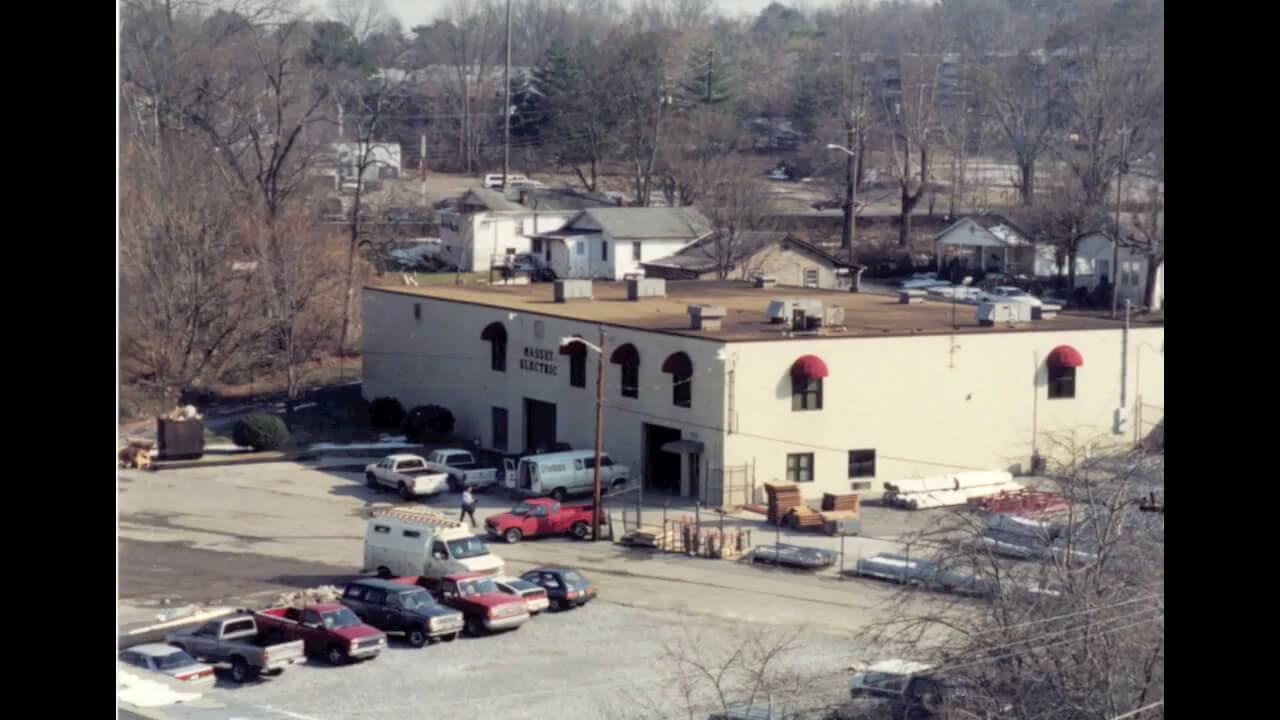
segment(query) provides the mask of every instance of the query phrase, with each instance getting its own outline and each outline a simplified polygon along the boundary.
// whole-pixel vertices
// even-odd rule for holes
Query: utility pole
[[[1120,160],[1117,170],[1117,193],[1114,236],[1113,241],[1112,280],[1113,288],[1110,318],[1115,320],[1118,310],[1118,300],[1119,282],[1121,275],[1119,265],[1119,250],[1121,229],[1120,220],[1122,197],[1122,179],[1128,170],[1126,161],[1127,125],[1121,127],[1121,147]]]
[[[510,115],[511,111],[510,90],[511,42],[511,0],[506,1],[506,53],[504,75],[504,153],[502,183],[503,193],[506,191],[509,168],[510,134]]]
[[[596,404],[595,437],[594,482],[593,533],[592,537],[593,541],[598,540],[600,536],[601,494],[601,470],[602,412],[604,397],[603,385],[604,372],[605,336],[603,326],[599,326],[600,339],[598,357],[597,393]]]

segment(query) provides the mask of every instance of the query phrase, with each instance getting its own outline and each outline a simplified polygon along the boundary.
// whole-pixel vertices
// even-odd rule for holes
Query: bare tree
[[[1136,215],[1132,231],[1123,236],[1122,243],[1142,254],[1147,263],[1144,305],[1153,309],[1157,307],[1156,291],[1158,274],[1165,260],[1164,215],[1164,194],[1163,167],[1156,180],[1150,184],[1147,202],[1143,210]]]
[[[769,192],[759,182],[741,178],[741,173],[730,172],[715,188],[714,193],[699,203],[712,225],[713,234],[698,245],[698,252],[713,263],[717,279],[725,280],[737,269],[739,278],[746,279],[756,269],[750,266],[750,261],[770,240],[771,231],[776,231],[775,203]]]
[[[347,27],[352,37],[357,44],[363,45],[375,35],[385,31],[392,19],[387,10],[385,0],[329,0],[329,14],[338,22]]]
[[[469,0],[456,0],[449,8],[450,32],[445,33],[454,83],[448,86],[448,93],[459,116],[459,158],[465,173],[475,172],[478,164],[480,144],[485,131],[492,123],[485,123],[488,109],[495,105],[496,87],[493,69],[497,62],[499,47],[498,36],[503,26],[493,0],[476,3]]]
[[[611,67],[620,86],[618,99],[627,155],[633,171],[633,189],[635,201],[642,206],[649,205],[658,154],[663,140],[663,123],[673,99],[670,60],[672,54],[668,37],[660,32],[643,31],[632,33],[619,33]]]
[[[122,305],[121,350],[124,363],[141,383],[152,387],[161,407],[169,407],[184,391],[217,381],[225,371],[243,362],[256,341],[259,324],[254,314],[257,292],[250,273],[234,262],[240,257],[234,237],[236,210],[221,181],[211,176],[201,154],[191,151],[190,143],[172,143],[163,162],[158,148],[130,141],[122,153],[120,196],[120,272],[129,289],[130,302]]]
[[[1082,443],[1070,437],[1051,438],[1050,488],[1064,499],[1065,508],[1034,523],[1023,521],[1013,533],[995,516],[959,511],[946,515],[914,538],[932,549],[929,558],[944,570],[903,593],[952,589],[951,601],[906,615],[870,634],[870,639],[932,636],[934,644],[917,648],[937,663],[933,675],[952,691],[943,695],[944,710],[954,717],[1047,718],[1070,720],[1106,720],[1164,699],[1164,519],[1161,513],[1141,512],[1138,499],[1163,488],[1163,456],[1115,450],[1110,441]],[[975,604],[964,595],[981,594],[982,602]]]

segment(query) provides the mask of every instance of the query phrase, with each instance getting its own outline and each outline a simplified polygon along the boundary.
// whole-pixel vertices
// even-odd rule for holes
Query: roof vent
[[[770,324],[783,324],[792,321],[793,309],[803,309],[807,315],[822,317],[822,304],[819,299],[807,298],[803,299],[791,298],[771,300],[765,313]]]
[[[592,300],[592,281],[588,279],[561,279],[554,282],[554,302],[563,303],[573,300]]]
[[[722,326],[722,321],[726,314],[724,306],[701,304],[687,306],[687,311],[691,318],[691,327],[695,330],[720,330]]]
[[[633,302],[645,297],[666,297],[666,279],[640,277],[627,279],[627,299]]]

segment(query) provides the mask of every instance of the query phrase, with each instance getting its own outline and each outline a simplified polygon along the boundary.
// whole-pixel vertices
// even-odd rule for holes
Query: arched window
[[[576,387],[586,388],[586,370],[587,348],[583,343],[573,342],[560,347],[559,353],[570,357],[570,385]],[[578,334],[573,337],[582,337]]]
[[[611,362],[621,366],[621,394],[625,397],[638,398],[640,357],[637,350],[633,344],[628,343],[616,348],[611,357]]]
[[[1051,351],[1047,359],[1048,373],[1048,395],[1049,399],[1074,398],[1076,390],[1076,368],[1081,367],[1083,363],[1081,354],[1071,346],[1063,345],[1055,348]]]
[[[481,340],[491,343],[491,367],[494,371],[505,372],[505,366],[507,335],[505,328],[501,322],[493,322],[484,329],[481,334]]]
[[[662,372],[672,374],[673,400],[674,405],[687,408],[691,406],[691,391],[693,370],[691,361],[687,354],[680,351],[669,356],[662,365]]]
[[[792,399],[793,411],[800,410],[821,410],[823,406],[823,380],[828,374],[827,367],[821,359],[813,355],[803,355],[792,364],[790,372],[792,380]]]

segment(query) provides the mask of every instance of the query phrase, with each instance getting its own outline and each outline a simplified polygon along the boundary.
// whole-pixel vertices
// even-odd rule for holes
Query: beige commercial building
[[[699,497],[709,504],[738,503],[764,483],[799,482],[810,499],[826,492],[878,492],[886,481],[969,470],[1030,470],[1034,456],[1058,456],[1065,444],[1131,446],[1164,419],[1163,321],[1134,322],[1129,330],[1100,314],[1070,314],[1018,324],[980,325],[973,306],[940,303],[902,304],[887,296],[779,287],[758,289],[743,282],[667,282],[664,296],[629,300],[626,283],[596,282],[590,299],[555,302],[552,284],[364,289],[364,391],[367,398],[394,396],[406,406],[439,403],[455,413],[458,433],[483,447],[520,454],[563,441],[576,448],[593,448],[598,355],[577,342],[562,349],[561,338],[577,335],[604,348],[604,448],[652,490]],[[797,308],[822,321],[796,321]]]

